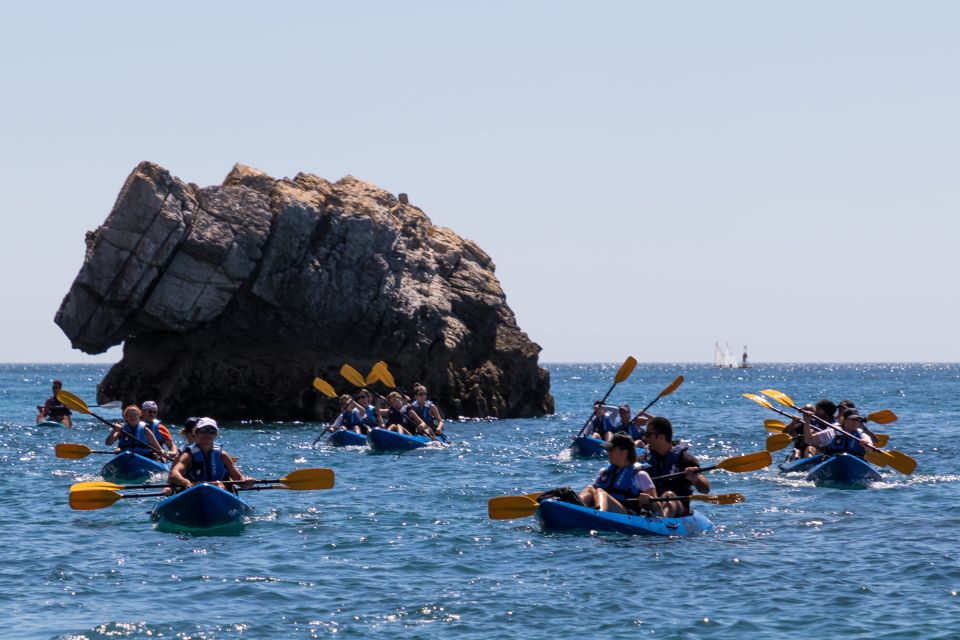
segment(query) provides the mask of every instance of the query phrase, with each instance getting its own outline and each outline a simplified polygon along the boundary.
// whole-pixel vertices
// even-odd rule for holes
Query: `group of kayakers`
[[[360,390],[355,397],[345,393],[339,397],[340,412],[335,420],[325,431],[333,431],[344,429],[366,435],[374,428],[381,428],[408,435],[421,435],[436,439],[443,431],[444,421],[441,413],[436,405],[427,399],[427,387],[418,383],[413,386],[413,399],[394,391],[390,392],[386,398],[378,395],[375,403],[371,392],[365,388]]]
[[[643,513],[667,517],[680,517],[689,514],[689,497],[695,490],[701,493],[710,493],[710,483],[700,471],[700,464],[689,451],[686,443],[674,440],[672,423],[667,418],[642,412],[631,418],[630,405],[622,404],[617,409],[617,418],[601,401],[597,401],[586,430],[593,437],[603,441],[603,446],[607,451],[609,464],[599,471],[593,483],[579,493],[579,498],[585,506],[617,513]]]
[[[788,459],[793,460],[823,454],[830,455],[845,453],[861,457],[865,457],[867,448],[873,446],[877,436],[869,429],[852,401],[846,399],[836,403],[828,399],[822,399],[813,405],[807,405],[801,408],[801,417],[792,419],[782,432],[794,438],[794,448]]]

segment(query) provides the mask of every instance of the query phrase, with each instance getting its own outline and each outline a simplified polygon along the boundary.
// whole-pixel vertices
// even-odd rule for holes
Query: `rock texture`
[[[385,360],[401,389],[421,381],[447,416],[494,417],[534,416],[554,411],[548,373],[537,365],[539,349],[518,327],[497,280],[491,259],[474,243],[432,223],[422,211],[375,186],[349,176],[335,183],[307,174],[281,180],[237,164],[220,186],[202,188],[180,181],[159,165],[143,162],[129,175],[105,224],[87,235],[87,251],[83,266],[55,316],[75,348],[94,354],[124,342],[124,355],[102,382],[98,400],[159,401],[162,415],[175,420],[189,415],[276,420],[330,418],[337,405],[311,388],[312,378],[320,375],[342,393],[357,390],[336,373],[346,361],[365,374],[377,360]]]

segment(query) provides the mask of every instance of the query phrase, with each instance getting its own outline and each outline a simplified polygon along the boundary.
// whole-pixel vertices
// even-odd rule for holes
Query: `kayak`
[[[844,453],[826,457],[822,462],[811,469],[806,477],[806,481],[811,481],[817,486],[844,489],[866,489],[871,483],[881,481],[882,477],[877,470],[864,460],[856,456]]]
[[[376,427],[370,431],[367,437],[371,447],[379,451],[402,451],[411,450],[424,447],[430,444],[432,441],[429,437],[416,435],[408,435]]]
[[[36,426],[41,427],[65,427],[66,425],[58,421],[46,420],[36,423]]]
[[[817,455],[797,459],[782,463],[779,466],[781,473],[788,473],[807,472],[824,460],[825,455],[819,454]]]
[[[253,508],[234,494],[212,484],[202,483],[162,500],[154,506],[151,512],[151,519],[158,523],[158,528],[173,529],[233,529],[244,525],[244,518],[252,516]]]
[[[332,433],[327,442],[332,446],[342,447],[345,446],[367,446],[367,437],[364,435],[351,430],[341,429]]]
[[[587,458],[606,457],[608,451],[601,445],[605,442],[596,438],[585,436],[576,437],[571,446],[572,455],[576,457]]]
[[[101,469],[101,474],[106,481],[120,483],[138,483],[146,480],[156,473],[168,473],[169,469],[165,464],[129,451],[125,451],[111,458]]]
[[[535,515],[541,527],[547,531],[583,530],[588,531],[606,531],[637,535],[671,536],[682,537],[711,530],[713,525],[704,515],[694,512],[687,516],[675,518],[620,514],[601,511],[592,508],[554,500],[545,500],[537,507]]]

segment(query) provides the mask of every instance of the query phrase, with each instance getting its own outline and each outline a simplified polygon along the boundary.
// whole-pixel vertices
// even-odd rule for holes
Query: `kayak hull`
[[[111,458],[101,469],[101,475],[107,482],[126,483],[138,483],[148,480],[153,474],[168,473],[169,469],[165,464],[129,451],[125,451]]]
[[[779,466],[781,473],[797,473],[801,472],[805,473],[810,471],[814,467],[824,461],[825,456],[819,454],[817,455],[797,459],[782,463]]]
[[[379,451],[404,451],[416,449],[424,447],[431,443],[431,439],[425,436],[419,436],[403,434],[377,427],[372,429],[367,437],[369,443],[372,448]]]
[[[350,446],[367,446],[367,436],[350,430],[341,429],[332,433],[328,440],[330,445],[339,447]]]
[[[246,518],[252,516],[253,508],[234,494],[211,484],[203,483],[195,485],[156,504],[151,512],[151,519],[158,523],[158,528],[180,530],[222,530],[242,528]]]
[[[607,451],[602,445],[604,441],[594,438],[586,436],[582,436],[576,438],[571,445],[571,451],[573,456],[583,458],[595,458],[607,456]]]
[[[710,531],[713,525],[704,515],[694,512],[687,516],[678,518],[667,518],[637,515],[630,515],[599,511],[595,509],[554,500],[546,500],[538,506],[535,515],[541,527],[546,531],[565,531],[572,530],[595,531],[606,531],[634,535],[685,537],[695,534]]]
[[[35,424],[39,427],[65,427],[66,425],[58,421],[49,420],[45,420]]]
[[[844,489],[867,489],[871,483],[882,481],[882,477],[876,469],[859,457],[844,453],[826,457],[823,461],[811,469],[806,478],[817,486]]]

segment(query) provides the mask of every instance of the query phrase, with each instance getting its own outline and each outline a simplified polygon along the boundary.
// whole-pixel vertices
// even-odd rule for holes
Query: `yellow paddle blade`
[[[884,467],[889,466],[893,459],[889,452],[871,449],[867,449],[864,459],[877,466]]]
[[[773,460],[769,451],[763,451],[726,459],[717,464],[715,467],[736,473],[753,471],[765,468],[772,464]]]
[[[637,364],[635,357],[628,356],[617,372],[614,379],[617,385],[627,379],[632,374]]]
[[[895,450],[886,452],[891,458],[889,466],[901,473],[905,475],[911,475],[914,471],[917,465],[916,460],[906,454]]]
[[[664,397],[673,393],[684,381],[684,376],[680,375],[666,388],[662,391],[660,393],[658,397]]]
[[[887,445],[890,436],[886,434],[875,434],[874,443],[875,447],[881,448]]]
[[[365,380],[367,386],[373,385],[375,383],[380,380],[377,368],[374,366],[366,377]]]
[[[123,485],[102,481],[89,481],[87,482],[81,482],[75,483],[70,486],[70,492],[81,491],[85,491],[95,489],[100,489],[115,490],[123,488]]]
[[[313,379],[313,387],[328,397],[333,398],[338,397],[335,391],[329,383],[318,377]]]
[[[773,399],[779,403],[785,406],[796,409],[797,408],[790,397],[783,393],[774,389],[764,389],[759,392]]]
[[[365,386],[365,379],[358,371],[348,364],[344,364],[340,370],[340,375],[353,384],[353,385],[361,388]]]
[[[334,486],[334,470],[327,468],[309,468],[296,470],[285,476],[280,478],[280,482],[285,485],[288,489],[295,490],[320,490],[329,489]]]
[[[380,361],[373,367],[377,372],[379,380],[389,388],[396,389],[395,381],[392,375],[388,369],[386,363]]]
[[[793,443],[793,437],[784,433],[779,433],[777,434],[771,435],[767,438],[766,445],[766,451],[771,452],[780,450],[785,448]]]
[[[532,516],[539,505],[537,501],[526,496],[503,496],[494,498],[488,501],[488,516],[494,520],[505,520],[514,519]]]
[[[72,459],[80,459],[86,457],[92,452],[91,448],[81,444],[60,443],[55,446],[55,454],[57,458]]]
[[[110,506],[123,497],[119,492],[107,489],[89,489],[91,490],[74,491],[70,493],[69,503],[71,508],[75,510],[94,510],[104,508]]]
[[[71,410],[87,414],[91,414],[92,413],[85,402],[82,399],[66,390],[61,390],[56,395],[57,399]]]
[[[689,495],[690,500],[705,502],[713,504],[734,504],[744,502],[746,497],[739,493],[729,493],[731,494],[705,495],[699,494]]]
[[[766,399],[754,394],[747,393],[743,393],[742,396],[751,400],[767,408],[775,409],[771,403]]]
[[[777,431],[781,431],[787,426],[783,421],[775,419],[764,419],[764,426],[769,430],[771,427],[775,427]]]
[[[878,424],[888,424],[896,421],[897,417],[895,413],[889,410],[883,410],[866,415],[865,421],[871,421]]]
[[[772,425],[768,426],[766,426],[766,430],[770,433],[772,434],[783,433],[783,431],[785,427],[780,427]]]

